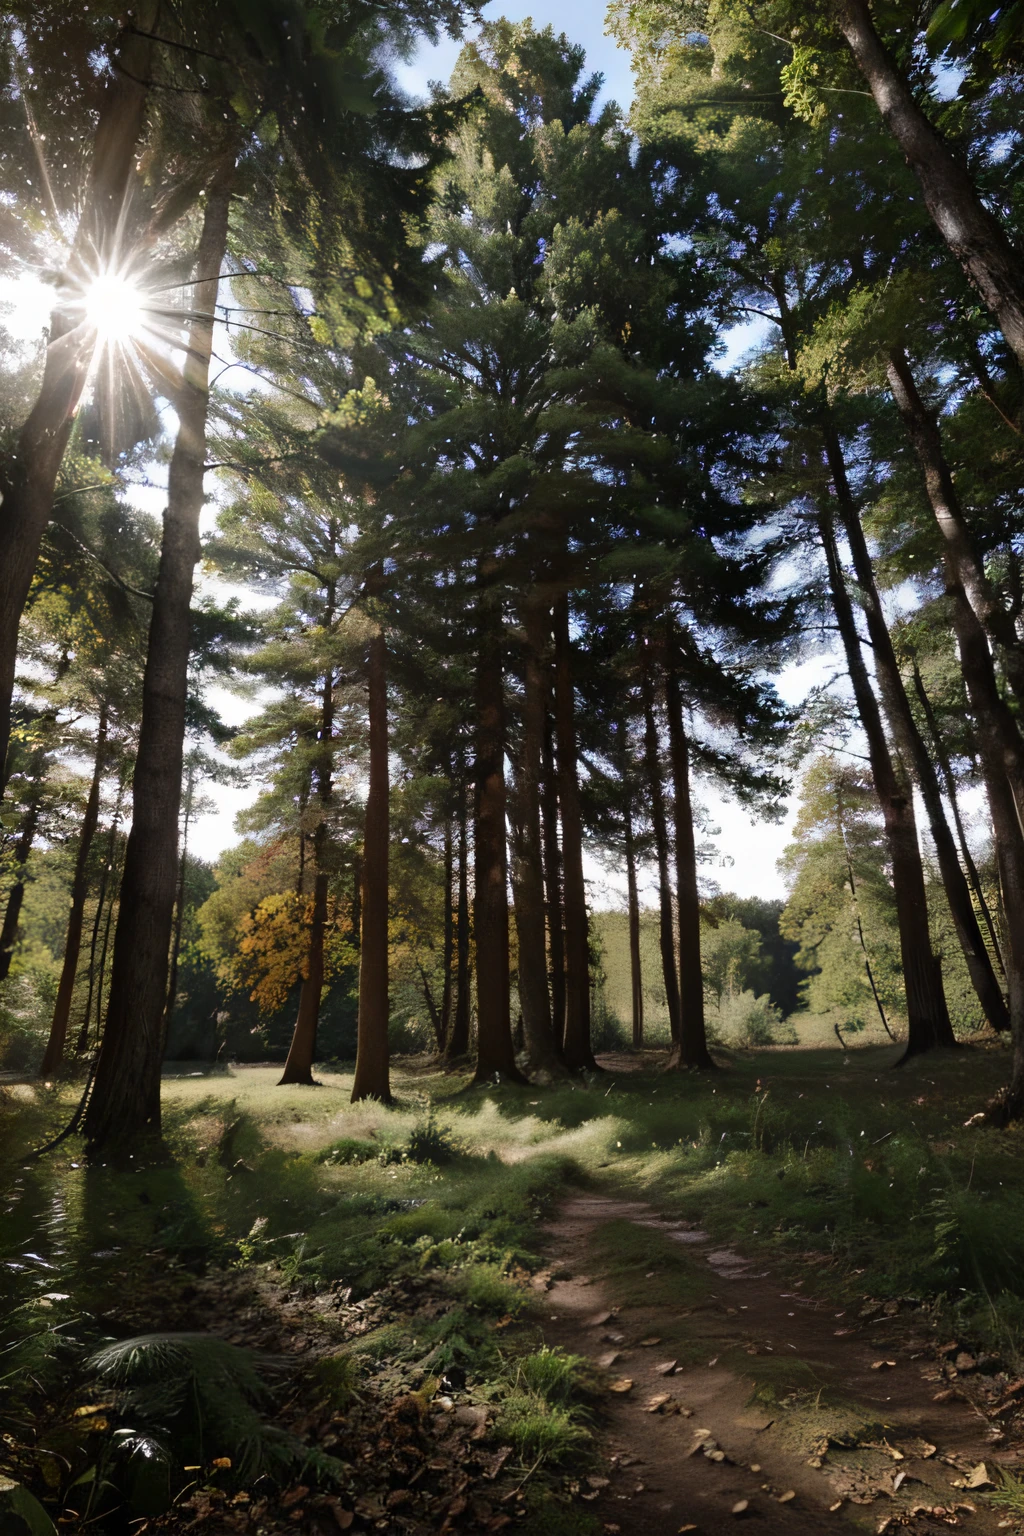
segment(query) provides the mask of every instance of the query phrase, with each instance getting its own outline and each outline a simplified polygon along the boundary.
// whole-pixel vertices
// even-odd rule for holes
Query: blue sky
[[[497,0],[483,8],[486,20],[504,16],[513,20],[531,19],[536,27],[541,28],[549,24],[586,49],[588,73],[599,71],[606,77],[602,100],[614,99],[626,111],[632,99],[632,80],[628,53],[617,48],[612,40],[604,35],[605,6],[602,0],[534,0],[530,3]],[[425,95],[430,79],[447,80],[462,44],[446,40],[435,48],[421,46],[410,64],[397,68],[396,75],[405,89],[417,95]]]

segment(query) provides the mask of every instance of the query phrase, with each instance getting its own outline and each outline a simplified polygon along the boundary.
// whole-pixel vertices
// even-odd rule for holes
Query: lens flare
[[[145,306],[143,293],[138,285],[130,278],[118,273],[100,273],[90,281],[83,295],[84,320],[101,347],[129,345],[140,334],[145,324]]]

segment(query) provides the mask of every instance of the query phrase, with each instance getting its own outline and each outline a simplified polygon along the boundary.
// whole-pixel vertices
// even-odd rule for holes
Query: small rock
[[[634,1384],[632,1379],[623,1377],[612,1381],[609,1385],[608,1391],[618,1394],[625,1394],[632,1390]]]
[[[746,1514],[749,1508],[749,1501],[745,1499],[741,1499],[733,1505],[731,1512],[734,1516],[741,1516]]]

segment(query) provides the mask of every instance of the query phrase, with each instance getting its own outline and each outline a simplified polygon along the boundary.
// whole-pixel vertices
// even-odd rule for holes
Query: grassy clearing
[[[350,1077],[331,1072],[318,1089],[277,1088],[275,1069],[249,1067],[209,1074],[175,1074],[165,1082],[167,1164],[128,1172],[84,1167],[72,1143],[37,1167],[25,1168],[23,1153],[69,1110],[74,1089],[19,1088],[3,1098],[5,1181],[12,1196],[2,1243],[11,1312],[0,1375],[60,1390],[102,1340],[118,1334],[117,1298],[143,1292],[155,1273],[185,1277],[220,1267],[264,1267],[296,1297],[406,1295],[336,1365],[349,1392],[360,1379],[431,1393],[452,1374],[493,1415],[495,1433],[528,1469],[577,1465],[588,1454],[595,1383],[579,1360],[544,1349],[527,1277],[541,1262],[542,1226],[574,1183],[649,1201],[655,1211],[696,1222],[715,1239],[762,1251],[829,1295],[927,1298],[952,1329],[1015,1363],[1024,1341],[1024,1132],[966,1128],[964,1123],[1006,1076],[1006,1056],[996,1047],[935,1056],[893,1071],[894,1049],[786,1050],[739,1056],[718,1073],[700,1077],[621,1069],[559,1088],[463,1088],[462,1082],[415,1063],[396,1072],[396,1106],[349,1105]],[[663,1232],[627,1223],[611,1223],[597,1234],[595,1259],[621,1299],[681,1310],[700,1304],[710,1282],[701,1258]],[[767,1400],[818,1389],[789,1362],[786,1380],[761,1382]],[[705,1344],[687,1339],[685,1320],[665,1320],[666,1347],[685,1360]],[[585,1530],[535,1500],[536,1529]]]

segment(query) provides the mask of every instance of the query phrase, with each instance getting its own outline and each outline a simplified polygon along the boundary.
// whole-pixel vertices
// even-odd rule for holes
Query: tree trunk
[[[1014,355],[1024,365],[1024,279],[1021,259],[999,222],[985,206],[965,165],[951,150],[915,100],[908,83],[893,62],[874,28],[868,0],[842,0],[838,10],[838,24],[883,118],[918,177],[929,214],[989,310],[995,316]]]
[[[939,963],[931,949],[925,884],[910,787],[900,782],[887,743],[878,704],[865,665],[853,609],[841,567],[830,513],[823,506],[819,511],[819,528],[826,556],[832,600],[858,710],[867,741],[875,789],[882,810],[892,869],[908,1017],[908,1037],[904,1059],[937,1046],[956,1045],[946,1006]]]
[[[985,1016],[997,1031],[1009,1027],[1008,1012],[984,942],[953,837],[945,815],[939,781],[933,763],[913,715],[876,586],[872,564],[858,510],[848,482],[840,440],[831,421],[824,426],[826,451],[863,604],[877,677],[889,725],[898,749],[912,766],[925,805],[947,901],[975,993]]]
[[[15,449],[0,466],[0,794],[5,785],[19,624],[37,562],[40,543],[51,513],[56,480],[91,367],[95,340],[84,321],[72,311],[92,276],[125,257],[121,245],[129,189],[135,174],[136,148],[144,127],[153,41],[142,33],[152,31],[158,8],[157,0],[143,0],[118,39],[117,58],[97,122],[85,202],[56,305],[52,313],[43,378],[38,397],[19,434]]]
[[[443,1054],[450,1034],[452,1021],[453,983],[452,971],[454,952],[454,858],[452,818],[449,810],[445,817],[443,857],[445,901],[443,937],[443,982],[440,1012],[440,1033],[438,1045],[439,1053]]]
[[[490,592],[478,596],[478,648],[476,674],[476,712],[475,922],[478,1035],[475,1083],[502,1078],[517,1082],[526,1081],[516,1066],[510,1014],[509,923],[507,883],[506,790],[504,773],[505,715],[500,613]]]
[[[647,774],[659,881],[659,936],[662,967],[673,1052],[679,1047],[681,1037],[679,979],[676,960],[669,866],[669,846],[657,725],[654,710],[653,684],[651,670],[650,642],[646,636],[640,636],[640,673],[645,725],[645,766]]]
[[[456,988],[454,1017],[446,1048],[446,1059],[450,1062],[466,1055],[469,1048],[471,1002],[469,904],[468,805],[466,764],[460,761],[458,813],[459,832],[458,843],[458,885],[456,933]]]
[[[107,708],[105,704],[100,709],[94,768],[82,824],[71,891],[71,903],[66,933],[65,949],[50,1033],[40,1072],[43,1077],[52,1076],[62,1064],[82,938],[85,903],[88,891],[88,861],[98,821],[101,786],[105,764],[108,723]]]
[[[530,1067],[551,1077],[564,1071],[552,1029],[546,954],[544,888],[540,807],[541,762],[545,722],[546,671],[545,660],[550,632],[546,606],[534,591],[524,598],[525,649],[522,735],[516,780],[516,812],[513,822],[513,861],[512,878],[519,957],[519,994],[525,1050]]]
[[[993,827],[995,852],[1002,894],[1006,937],[1004,960],[1014,1052],[1013,1076],[1003,1105],[1006,1117],[1019,1118],[1024,1112],[1024,836],[1019,813],[1024,802],[1024,760],[1018,728],[1000,692],[987,637],[964,588],[947,545],[945,553],[945,577],[964,680],[973,716]],[[891,357],[888,372],[890,386],[923,470],[930,500],[952,477],[943,476],[934,456],[942,458],[940,441],[925,429],[928,419],[915,389],[909,388],[907,379]]]
[[[183,931],[188,849],[188,839],[195,793],[196,767],[191,760],[187,777],[176,893],[168,985],[163,1032],[164,1050],[167,1042],[168,1031],[176,1002],[180,953]]]
[[[635,1049],[641,1049],[643,1042],[643,1001],[640,935],[640,914],[638,897],[636,856],[632,814],[631,791],[627,788],[627,801],[624,814],[625,851],[627,876],[628,924],[630,961],[632,1043]]]
[[[1019,701],[1024,698],[1024,649],[1016,630],[1014,618],[1003,606],[993,588],[967,525],[944,450],[938,421],[921,399],[906,353],[900,347],[890,350],[887,369],[890,386],[921,466],[929,499],[944,543],[945,552],[973,610],[991,640],[999,647],[1006,675]]]
[[[179,427],[169,470],[168,499],[148,643],[139,746],[133,784],[133,819],[127,847],[115,940],[107,1018],[92,1093],[82,1124],[93,1155],[112,1142],[129,1142],[146,1132],[159,1134],[162,1035],[176,878],[193,578],[199,551],[199,520],[203,504],[209,377],[218,282],[226,245],[234,164],[225,160],[208,190],[196,266],[194,307],[177,406]]]
[[[983,916],[992,952],[999,969],[1005,973],[1005,967],[993,916],[987,901],[979,872],[970,847],[960,810],[956,782],[950,758],[941,734],[936,716],[915,659],[913,666],[914,686],[931,736],[933,752],[942,774],[948,800],[956,829],[961,858],[973,896]]]
[[[9,973],[17,938],[25,891],[25,869],[37,831],[41,808],[39,796],[35,794],[28,803],[14,854],[14,860],[17,876],[9,892],[3,922],[0,926],[0,981],[5,980]]]
[[[572,1071],[595,1070],[597,1066],[591,1046],[589,932],[583,864],[582,827],[577,766],[577,747],[569,622],[569,595],[559,595],[554,610],[555,651],[555,726],[556,730],[558,791],[561,813],[565,924],[566,1007],[563,1052],[566,1066]]]
[[[678,1047],[671,1052],[667,1066],[694,1070],[712,1070],[716,1067],[709,1051],[706,1036],[700,930],[700,911],[690,783],[689,750],[684,726],[682,700],[678,674],[679,652],[671,617],[666,674],[666,698],[673,781],[676,884],[680,997],[680,1033]]]
[[[102,869],[90,945],[87,998],[82,1023],[76,1043],[76,1055],[87,1051],[93,1000],[97,978],[96,958],[107,892],[115,861],[117,833],[120,823],[127,772],[123,766],[119,776],[114,811],[109,831],[108,846]],[[114,902],[111,894],[111,909]],[[109,931],[109,910],[107,914]],[[100,1034],[97,1026],[97,1040]]]
[[[329,877],[326,871],[318,867],[315,875],[305,973],[302,979],[296,1020],[282,1076],[277,1086],[290,1085],[316,1086],[312,1070],[315,1057],[324,968],[324,938],[327,920]],[[317,862],[319,866],[323,853],[325,839],[317,834],[313,839],[315,848],[319,842]]]
[[[546,922],[548,950],[552,1033],[557,1046],[564,1040],[566,1001],[564,925],[564,907],[562,889],[562,865],[559,841],[559,814],[557,776],[555,762],[553,719],[553,679],[549,679],[546,691],[546,713],[542,765],[543,779],[541,799]]]
[[[353,1103],[369,1097],[388,1104],[391,1100],[389,1073],[389,955],[388,932],[389,900],[389,791],[386,636],[380,628],[369,643],[368,680],[370,769],[364,828],[362,910],[362,933],[360,949],[357,1062],[352,1092]]]

